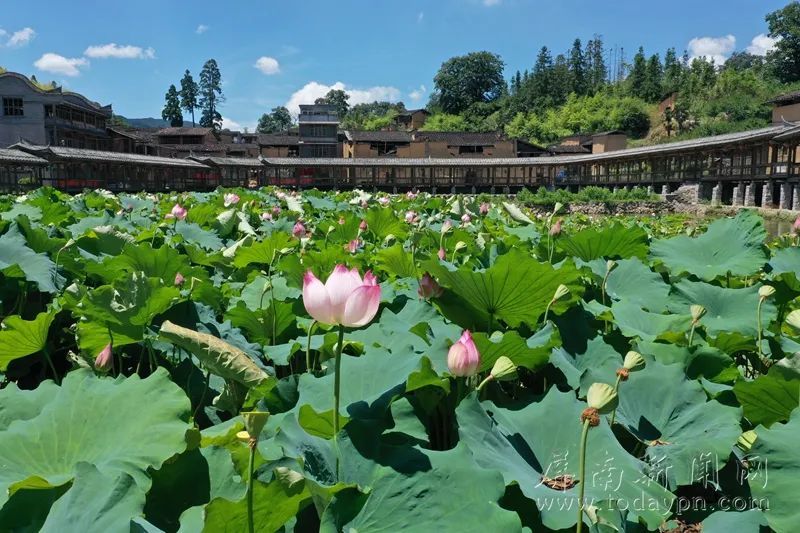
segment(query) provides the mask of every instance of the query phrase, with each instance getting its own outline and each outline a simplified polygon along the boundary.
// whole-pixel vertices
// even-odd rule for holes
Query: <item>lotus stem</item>
[[[542,326],[545,326],[547,323],[549,312],[551,307],[554,302],[555,301],[551,299],[551,301],[547,304],[546,309],[544,314]]]
[[[614,392],[617,393],[621,382],[622,377],[623,376],[618,374],[615,383],[614,388]],[[609,426],[613,426],[615,420],[616,408],[612,411],[610,418]]]
[[[339,465],[338,434],[340,430],[339,410],[340,400],[341,363],[341,359],[343,347],[344,335],[344,326],[340,324],[339,329],[338,341],[335,359],[334,394],[334,402],[333,425],[334,432],[333,437],[334,445],[336,449],[336,467],[337,479],[339,475]]]
[[[762,323],[761,312],[764,298],[760,298],[757,307],[757,352],[760,361],[762,357],[762,349],[761,345],[762,339]]]
[[[476,392],[480,392],[485,385],[494,379],[494,376],[490,373],[485,379],[480,382],[480,383],[476,388]]]
[[[579,500],[576,532],[581,533],[583,529],[584,496],[585,490],[585,473],[586,451],[588,437],[588,433],[590,426],[590,420],[587,418],[583,423],[580,444],[579,466],[578,489],[578,496]]]
[[[53,378],[56,384],[60,385],[60,379],[48,350],[46,346],[43,349],[43,354],[46,361],[50,369],[53,374]]]
[[[306,352],[306,360],[307,372],[311,373],[313,371],[312,366],[310,352],[310,346],[313,328],[314,328],[317,322],[313,320],[309,327],[307,339]]]
[[[207,371],[205,378],[205,385],[197,406],[194,411],[192,417],[193,420],[196,420],[197,415],[202,406],[204,400],[209,388],[210,382],[210,371]]]
[[[253,438],[251,438],[248,443],[249,449],[249,456],[248,473],[249,471],[247,490],[247,508],[248,530],[249,533],[255,533],[253,510],[253,495],[254,473],[255,454],[257,441]]]
[[[690,331],[688,339],[688,346],[690,347],[692,346],[693,338],[696,326],[697,325],[695,321],[693,321],[691,325]]]

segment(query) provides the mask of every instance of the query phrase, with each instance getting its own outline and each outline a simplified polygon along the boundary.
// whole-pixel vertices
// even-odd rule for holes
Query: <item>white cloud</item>
[[[155,50],[151,47],[144,49],[138,46],[126,45],[117,45],[115,42],[103,45],[98,45],[90,46],[84,51],[84,55],[91,58],[105,58],[128,59],[151,59],[155,58]]]
[[[736,38],[731,34],[720,37],[700,37],[691,39],[688,44],[688,51],[692,59],[697,58],[705,58],[708,60],[713,60],[718,65],[724,64],[730,54],[734,51],[736,43]]]
[[[350,106],[361,103],[370,103],[376,101],[390,101],[394,102],[400,99],[401,93],[397,88],[389,86],[376,86],[365,89],[348,89],[345,84],[341,82],[337,82],[332,85],[327,85],[319,83],[315,81],[311,81],[295,92],[291,96],[285,105],[293,115],[299,114],[299,104],[313,104],[316,99],[325,96],[331,89],[344,90],[350,97],[348,101]]]
[[[234,131],[241,131],[243,127],[241,124],[229,118],[222,116],[222,129],[228,129]]]
[[[420,85],[419,88],[413,90],[409,93],[409,97],[412,101],[416,102],[422,99],[426,92],[426,88],[424,85]]]
[[[482,0],[483,5],[489,7],[494,6],[500,4],[501,0]]]
[[[746,49],[747,52],[755,55],[764,56],[770,51],[774,49],[779,39],[775,38],[772,38],[765,34],[759,34],[753,38],[750,45]]]
[[[254,65],[254,67],[266,75],[272,75],[276,74],[280,72],[280,66],[278,61],[274,58],[267,56],[263,56],[258,59]]]
[[[209,26],[204,24],[199,24],[196,29],[195,32],[197,34],[202,34],[209,30]]]
[[[7,35],[7,31],[1,28],[0,29],[0,37]]]
[[[74,77],[80,74],[80,68],[88,66],[89,62],[84,58],[67,58],[58,54],[52,53],[45,53],[33,64],[40,70],[46,72]]]
[[[7,46],[14,47],[18,47],[27,45],[36,35],[36,33],[31,27],[26,27],[13,33],[7,42]],[[2,34],[5,35],[5,32]]]

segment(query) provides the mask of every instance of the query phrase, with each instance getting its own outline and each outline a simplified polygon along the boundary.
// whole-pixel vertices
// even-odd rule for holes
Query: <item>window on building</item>
[[[459,154],[482,154],[484,150],[484,146],[459,146]]]
[[[22,98],[13,98],[3,97],[3,114],[6,116],[24,116],[23,106],[23,102]]]

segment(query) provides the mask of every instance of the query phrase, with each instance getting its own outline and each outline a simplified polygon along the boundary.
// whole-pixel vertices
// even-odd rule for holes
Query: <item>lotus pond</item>
[[[123,532],[396,532],[400,531],[793,532],[800,530],[800,355],[800,249],[795,234],[768,238],[762,218],[749,211],[698,226],[680,217],[592,219],[579,215],[534,216],[511,199],[272,190],[122,196],[98,191],[71,196],[44,188],[22,197],[0,196],[0,531]]]

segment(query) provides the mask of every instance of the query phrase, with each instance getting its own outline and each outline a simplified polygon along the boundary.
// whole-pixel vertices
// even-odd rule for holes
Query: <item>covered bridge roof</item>
[[[13,163],[37,165],[46,165],[47,161],[44,159],[20,150],[12,149],[0,149],[0,163]]]
[[[13,148],[47,159],[108,162],[109,163],[123,163],[139,165],[173,167],[196,168],[209,168],[196,161],[190,159],[162,157],[128,153],[112,152],[56,146],[49,146],[33,145],[25,143],[16,143]]]

